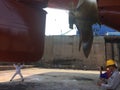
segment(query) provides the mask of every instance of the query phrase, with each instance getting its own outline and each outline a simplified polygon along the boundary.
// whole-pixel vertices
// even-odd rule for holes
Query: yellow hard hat
[[[106,63],[106,67],[107,66],[115,65],[115,61],[111,59],[108,59]]]

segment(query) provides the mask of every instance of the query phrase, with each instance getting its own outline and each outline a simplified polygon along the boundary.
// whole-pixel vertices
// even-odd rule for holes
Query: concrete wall
[[[79,52],[79,36],[46,36],[45,40],[45,44],[44,55],[42,59],[42,60],[39,61],[40,64],[45,66],[46,67],[54,67],[65,68],[82,69],[97,69],[98,66],[104,65],[105,61],[105,51],[104,38],[102,37],[94,37],[93,45],[89,56],[88,58],[85,57],[83,53],[82,48],[81,49]]]

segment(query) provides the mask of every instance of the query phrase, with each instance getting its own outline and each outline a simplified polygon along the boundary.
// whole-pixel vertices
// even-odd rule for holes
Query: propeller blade
[[[97,20],[99,20],[98,18],[97,3],[93,2],[90,1],[92,0],[79,0],[77,7],[74,7],[76,8],[70,10],[69,15],[69,19],[70,27],[71,29],[73,23],[74,24],[76,25],[78,30],[80,33],[80,45],[78,46],[82,46],[83,50],[85,56],[88,57],[92,46],[93,40],[93,38],[92,25],[100,21]]]

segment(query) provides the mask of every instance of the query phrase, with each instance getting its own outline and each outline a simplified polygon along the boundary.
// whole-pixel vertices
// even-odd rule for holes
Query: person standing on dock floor
[[[13,64],[16,70],[15,74],[14,74],[10,80],[11,82],[17,74],[19,74],[23,82],[24,80],[23,76],[21,72],[21,68],[23,68],[23,64],[17,63],[18,64]]]

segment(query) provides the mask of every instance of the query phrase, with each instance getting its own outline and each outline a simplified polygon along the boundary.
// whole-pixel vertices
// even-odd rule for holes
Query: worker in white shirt
[[[24,80],[24,79],[21,72],[21,68],[23,68],[23,64],[17,63],[19,64],[14,64],[14,66],[16,70],[15,74],[14,74],[10,80],[11,82],[17,74],[20,75],[20,76],[23,82]]]
[[[101,87],[102,89],[111,90],[120,90],[120,74],[117,68],[117,66],[114,60],[110,59],[108,61],[107,59],[106,65],[107,69],[108,67],[110,71],[111,69],[112,75],[108,78],[107,83],[102,82],[98,82],[97,85]]]

